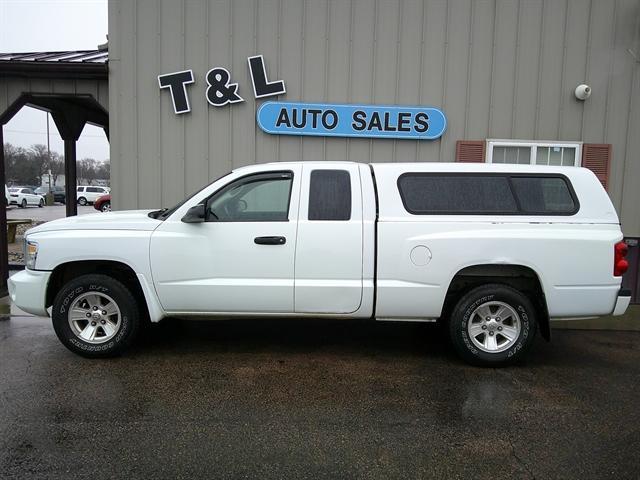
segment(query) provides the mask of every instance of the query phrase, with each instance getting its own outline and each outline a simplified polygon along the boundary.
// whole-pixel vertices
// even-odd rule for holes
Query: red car
[[[105,212],[111,211],[111,196],[110,194],[106,194],[101,196],[96,199],[94,203],[94,207],[95,209],[100,211]]]

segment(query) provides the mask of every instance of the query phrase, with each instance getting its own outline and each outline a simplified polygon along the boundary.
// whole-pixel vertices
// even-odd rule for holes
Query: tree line
[[[64,174],[64,156],[54,151],[48,152],[46,146],[41,144],[35,144],[28,148],[15,146],[9,143],[4,143],[5,175],[7,185],[32,185],[37,186],[42,185],[43,176],[47,184],[51,173],[51,185],[57,185],[58,178]],[[101,162],[91,158],[85,158],[77,161],[76,167],[78,184],[84,183],[91,186],[95,180],[110,180],[110,161]]]

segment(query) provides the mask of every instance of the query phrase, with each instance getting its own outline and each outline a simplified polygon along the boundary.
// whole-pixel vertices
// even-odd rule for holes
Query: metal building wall
[[[283,160],[342,159],[357,161],[454,161],[455,140],[494,138],[566,140],[614,144],[610,194],[623,219],[625,234],[640,236],[640,216],[637,211],[640,195],[634,184],[640,177],[640,111],[639,36],[640,1],[634,0],[238,0],[111,0],[109,4],[109,42],[111,151],[114,203],[117,208],[168,206],[229,169],[250,163]],[[246,58],[263,53],[270,78],[285,80],[287,93],[280,98],[288,101],[431,105],[444,109],[449,127],[440,141],[377,140],[271,136],[257,128],[254,115],[260,102],[253,99]],[[220,108],[209,107],[205,99],[205,74],[212,66],[228,67],[246,102]],[[157,88],[157,74],[193,68],[196,83],[189,87],[192,113],[175,116],[168,93]],[[584,81],[593,87],[592,97],[580,103],[573,96],[574,88]]]

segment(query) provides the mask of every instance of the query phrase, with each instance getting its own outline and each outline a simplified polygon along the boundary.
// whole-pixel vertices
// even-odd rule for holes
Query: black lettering
[[[353,113],[353,117],[352,128],[357,131],[361,131],[365,129],[366,125],[366,114],[364,111],[358,110]]]
[[[190,112],[190,106],[187,92],[186,85],[194,83],[193,73],[192,70],[186,70],[178,72],[160,75],[158,77],[158,81],[160,89],[168,88],[170,92],[171,97],[175,114],[180,114]]]
[[[298,128],[304,128],[306,124],[306,117],[307,113],[306,109],[302,109],[301,113],[301,117],[299,121],[298,120],[298,114],[299,110],[295,107],[293,110],[293,127]]]
[[[324,128],[328,130],[332,130],[336,127],[338,122],[338,118],[337,113],[333,110],[327,110],[323,112],[321,119]],[[327,118],[331,116],[333,120],[330,124],[327,119]]]
[[[312,115],[312,128],[317,128],[317,121],[318,113],[319,115],[322,111],[323,110],[316,109],[309,109],[308,113]]]
[[[264,60],[262,54],[248,58],[249,68],[254,90],[254,94],[256,98],[278,95],[286,93],[285,83],[281,80],[270,82],[268,80]]]
[[[411,117],[411,113],[407,112],[399,112],[398,115],[398,131],[401,132],[409,132],[412,130],[409,126]]]
[[[414,130],[418,133],[425,133],[429,127],[428,122],[429,118],[427,114],[423,112],[420,112],[415,115],[414,126]]]
[[[288,113],[286,108],[282,108],[278,116],[275,126],[278,127],[284,124],[285,125],[290,128],[291,128],[291,122],[290,122]]]
[[[382,126],[380,118],[378,112],[373,112],[372,116],[371,114],[371,119],[367,128],[369,130],[373,130],[371,129],[375,128],[379,131],[382,131]]]
[[[385,112],[384,115],[384,131],[394,132],[396,131],[396,127],[392,125],[391,126],[389,122],[390,118],[390,112]]]
[[[222,67],[217,67],[212,69],[207,73],[206,78],[207,85],[206,94],[207,101],[212,105],[217,107],[226,105],[228,103],[235,103],[244,101],[244,99],[237,94],[238,87],[238,83],[230,83],[230,75],[229,71]]]

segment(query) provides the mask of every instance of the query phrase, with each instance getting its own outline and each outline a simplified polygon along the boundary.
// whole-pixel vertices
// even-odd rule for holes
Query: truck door
[[[154,233],[151,242],[150,257],[155,287],[164,309],[170,312],[293,313],[294,257],[301,167],[294,165],[278,170],[258,172],[236,178],[212,195],[206,202],[206,221],[202,223],[184,223],[178,218],[169,217]]]
[[[362,298],[363,255],[362,251],[363,217],[361,183],[358,165],[329,164],[323,165],[304,165],[303,170],[295,261],[295,311],[299,313],[327,313],[331,314],[352,313],[359,309]]]

